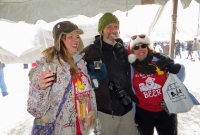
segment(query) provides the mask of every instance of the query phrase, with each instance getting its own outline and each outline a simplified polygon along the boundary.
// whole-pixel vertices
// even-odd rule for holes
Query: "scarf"
[[[138,59],[133,63],[132,64],[133,68],[137,71],[144,74],[151,74],[156,72],[156,67],[157,65],[159,69],[164,70],[165,70],[170,66],[174,64],[174,60],[172,59],[168,56],[164,54],[159,53],[155,53],[151,51],[150,51],[147,56],[144,60],[140,61]],[[159,58],[158,59],[158,60],[154,62],[154,65],[148,63],[152,62],[153,57]]]

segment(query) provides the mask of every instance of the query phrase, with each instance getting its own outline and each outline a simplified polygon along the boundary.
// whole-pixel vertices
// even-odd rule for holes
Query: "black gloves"
[[[169,66],[167,70],[169,70],[167,71],[173,74],[177,74],[181,68],[181,65],[179,64],[174,64],[170,66]]]

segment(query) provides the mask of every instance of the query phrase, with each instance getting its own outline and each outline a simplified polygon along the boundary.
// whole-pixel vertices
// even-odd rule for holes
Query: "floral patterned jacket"
[[[37,78],[40,73],[43,72],[42,67],[46,62],[46,61],[45,57],[41,57],[40,63],[35,69],[34,74],[33,72],[33,77],[30,83],[29,94],[27,111],[36,118],[36,121],[38,119],[44,123],[51,123],[55,121],[56,119],[55,129],[55,135],[75,135],[76,133],[76,113],[74,99],[74,91],[73,84],[67,96],[66,102],[63,104],[62,108],[58,117],[56,118],[56,116],[61,100],[66,89],[68,85],[71,81],[71,77],[69,69],[70,69],[70,65],[62,60],[63,66],[60,65],[57,60],[55,60],[50,64],[55,64],[57,67],[57,82],[52,85],[54,86],[48,88],[44,90],[40,89]],[[74,61],[79,69],[89,77],[87,73],[86,63],[85,62],[82,58],[84,54],[81,55],[77,53],[73,55]]]

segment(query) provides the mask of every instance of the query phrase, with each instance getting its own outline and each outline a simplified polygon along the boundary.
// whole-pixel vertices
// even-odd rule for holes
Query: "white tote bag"
[[[179,113],[188,112],[194,105],[193,101],[192,101],[186,88],[182,82],[178,79],[177,75],[169,73],[168,77],[162,89],[163,93],[163,97],[169,112],[170,113]]]

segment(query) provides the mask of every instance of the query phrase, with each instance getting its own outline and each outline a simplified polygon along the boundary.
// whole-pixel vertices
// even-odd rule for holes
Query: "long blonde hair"
[[[62,40],[62,39],[66,39],[66,34],[62,34],[61,38],[59,42],[60,42],[60,50],[59,52],[57,51],[55,46],[57,45],[55,45],[50,47],[44,50],[42,53],[46,58],[46,62],[49,63],[53,61],[53,59],[57,59],[60,65],[62,65],[61,59],[62,59],[70,65],[70,71],[72,76],[77,76],[78,74],[78,70],[75,65],[73,59],[73,58],[67,49],[63,41]]]

